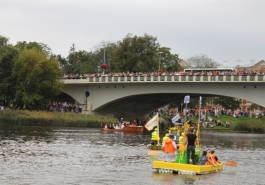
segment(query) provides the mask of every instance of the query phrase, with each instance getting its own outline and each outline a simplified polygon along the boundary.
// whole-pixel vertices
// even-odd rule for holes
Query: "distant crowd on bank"
[[[64,79],[86,79],[90,77],[102,77],[100,76],[110,77],[114,76],[121,77],[129,77],[148,76],[185,76],[189,75],[202,76],[232,76],[251,75],[263,75],[265,74],[264,70],[241,71],[237,70],[239,71],[234,70],[236,71],[215,71],[209,72],[205,71],[199,72],[193,72],[195,71],[187,72],[182,71],[168,72],[159,71],[153,72],[129,72],[115,73],[109,72],[111,73],[104,73],[82,74],[64,74]]]
[[[45,105],[46,110],[48,110],[52,112],[69,112],[80,113],[82,112],[82,108],[81,104],[75,104],[67,102],[61,102],[53,101],[55,102],[50,102],[50,103]]]

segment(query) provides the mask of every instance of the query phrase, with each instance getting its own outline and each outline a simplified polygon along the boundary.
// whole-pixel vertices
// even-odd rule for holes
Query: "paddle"
[[[228,167],[229,166],[237,167],[237,162],[235,161],[228,161],[225,163]]]
[[[149,150],[148,153],[148,155],[159,155],[160,153],[160,151],[153,150]]]

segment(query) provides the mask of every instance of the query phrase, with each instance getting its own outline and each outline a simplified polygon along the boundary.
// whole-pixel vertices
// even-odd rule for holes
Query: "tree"
[[[197,68],[215,68],[220,66],[220,64],[216,62],[212,59],[207,56],[208,55],[202,54],[200,55],[196,55],[192,57],[188,58],[186,62],[192,67]]]
[[[125,38],[121,41],[118,42],[117,47],[114,51],[113,58],[114,56],[114,63],[113,65],[115,69],[115,71],[119,72],[136,71],[147,72],[154,71],[158,65],[157,56],[157,49],[158,49],[160,45],[157,41],[157,38],[150,35],[146,34],[143,36],[132,36],[132,34],[127,34]]]
[[[9,39],[8,38],[1,35],[0,36],[0,48],[3,47],[7,46],[8,44]]]
[[[48,45],[43,43],[31,42],[27,43],[26,41],[20,41],[14,46],[20,50],[18,51],[22,51],[26,49],[32,49],[34,48],[41,51],[47,55],[50,56],[52,55],[52,51],[51,50],[48,46]]]
[[[159,49],[158,47],[157,54],[158,58],[156,59],[161,62],[159,62],[161,67],[160,69],[164,71],[170,71],[168,72],[174,71],[178,71],[180,70],[180,66],[179,63],[180,59],[179,59],[177,54],[171,54],[170,50],[171,50],[170,48],[166,47],[160,47]],[[158,67],[157,70],[159,68],[159,64],[158,63]]]
[[[62,92],[63,84],[61,80],[62,73],[61,72],[58,61],[54,58],[49,59],[48,55],[42,51],[36,48],[30,49],[25,49],[19,53],[17,58],[15,61],[13,70],[12,74],[16,79],[17,84],[16,85],[16,101],[17,105],[21,107],[24,106],[28,109],[35,109],[40,107],[45,99],[49,99],[51,97],[58,95]]]
[[[233,110],[239,108],[240,106],[240,101],[235,99],[236,98],[230,97],[217,97],[219,98],[215,98],[213,101],[214,104],[219,105],[225,108],[225,109],[229,109]]]
[[[15,95],[15,86],[16,82],[14,77],[12,75],[12,70],[14,65],[14,61],[18,54],[18,50],[14,47],[11,45],[2,45],[4,46],[0,47],[0,80],[1,78],[0,85],[0,100],[4,106],[8,106],[13,102]]]

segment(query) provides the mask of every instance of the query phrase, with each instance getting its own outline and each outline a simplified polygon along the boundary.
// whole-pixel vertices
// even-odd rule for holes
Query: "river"
[[[204,185],[215,184],[226,185],[237,184],[265,185],[265,135],[242,133],[233,133],[213,132],[205,131],[201,133],[201,141],[203,149],[214,149],[219,159],[225,162],[232,160],[237,161],[238,167],[225,166],[224,170],[218,173],[198,176],[185,175],[163,174],[156,173],[152,168],[151,160],[146,147],[150,140],[150,135],[146,134],[109,133],[100,131],[99,129],[79,128],[41,127],[26,127],[0,126],[0,143],[1,147],[0,152],[0,185],[60,185],[58,184],[72,185],[86,184],[91,185],[97,184],[108,185],[161,185],[181,184]]]

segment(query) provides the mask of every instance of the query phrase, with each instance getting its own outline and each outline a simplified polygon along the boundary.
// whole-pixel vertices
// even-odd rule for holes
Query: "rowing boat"
[[[113,129],[105,128],[101,128],[102,131],[115,132],[133,132],[142,133],[143,131],[143,126],[127,126],[121,129]]]

